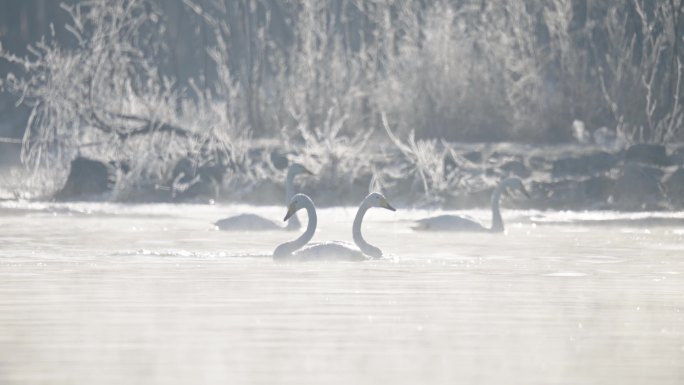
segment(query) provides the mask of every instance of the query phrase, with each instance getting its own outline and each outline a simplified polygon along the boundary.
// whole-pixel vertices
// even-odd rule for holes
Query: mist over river
[[[277,245],[298,235],[291,232],[221,232],[212,225],[215,220],[241,212],[254,212],[277,220],[285,214],[282,207],[199,205],[125,205],[94,203],[25,203],[1,202],[0,208],[0,384],[165,384],[242,383],[437,384],[472,383],[491,384],[681,384],[684,380],[684,213],[643,213],[639,214],[505,211],[506,234],[423,233],[410,230],[411,220],[442,212],[413,210],[369,211],[363,229],[365,238],[389,255],[389,259],[358,263],[274,263],[270,254]],[[356,208],[321,208],[314,241],[351,240],[350,226]],[[487,224],[490,214],[481,210],[466,213]]]

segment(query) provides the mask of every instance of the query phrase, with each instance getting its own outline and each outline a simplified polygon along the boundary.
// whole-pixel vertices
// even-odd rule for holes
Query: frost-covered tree
[[[173,78],[162,75],[159,64],[166,59],[162,18],[151,2],[143,0],[93,0],[62,7],[70,16],[70,22],[64,27],[71,33],[74,44],[63,44],[54,39],[54,32],[30,47],[29,57],[20,57],[0,49],[0,57],[14,64],[19,71],[6,75],[2,87],[18,96],[19,102],[29,106],[31,111],[23,139],[22,160],[36,170],[43,168],[64,169],[76,155],[84,155],[107,162],[126,164],[127,174],[120,174],[119,189],[125,189],[130,184],[142,183],[151,184],[165,183],[176,160],[182,156],[217,157],[226,165],[243,162],[239,142],[247,136],[247,129],[228,111],[219,107],[211,95],[204,95],[195,88],[179,88]]]

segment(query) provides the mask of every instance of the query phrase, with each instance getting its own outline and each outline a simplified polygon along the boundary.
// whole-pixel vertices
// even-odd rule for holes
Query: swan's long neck
[[[308,218],[308,222],[306,230],[302,235],[293,241],[284,243],[278,246],[274,252],[274,258],[282,258],[291,256],[296,251],[303,247],[312,239],[316,229],[317,223],[317,217],[315,207],[311,201],[307,201],[304,206],[307,212]]]
[[[501,184],[499,184],[494,191],[491,198],[492,217],[491,232],[504,232],[504,225],[501,214],[500,209],[500,201],[502,192],[505,187]]]
[[[369,208],[365,200],[360,206],[355,217],[353,224],[352,231],[353,239],[355,243],[364,254],[377,258],[382,257],[382,253],[380,249],[366,242],[361,233],[361,225],[365,214]]]
[[[286,178],[286,189],[285,204],[287,205],[295,194],[294,187],[294,179],[296,175],[291,168],[289,169]],[[296,213],[290,217],[287,224],[286,229],[291,230],[296,230],[301,228],[301,224]]]

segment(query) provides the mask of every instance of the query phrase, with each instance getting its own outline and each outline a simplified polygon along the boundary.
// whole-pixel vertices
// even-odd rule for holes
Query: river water
[[[507,234],[417,233],[410,229],[411,219],[442,212],[410,210],[369,212],[363,229],[367,239],[392,257],[386,260],[361,263],[274,263],[270,256],[276,245],[297,235],[288,232],[234,233],[216,231],[212,221],[244,210],[282,219],[283,207],[176,205],[59,204],[3,202],[0,206],[0,384],[379,384],[684,384],[684,214],[637,214],[504,211]],[[320,209],[316,240],[349,240],[354,208]],[[470,216],[489,222],[487,211],[469,211]]]

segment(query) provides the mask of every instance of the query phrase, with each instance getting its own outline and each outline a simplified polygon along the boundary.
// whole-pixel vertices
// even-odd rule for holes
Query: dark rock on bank
[[[479,151],[471,151],[463,154],[462,156],[466,159],[473,163],[481,163],[483,159],[482,153]]]
[[[598,152],[596,153],[574,158],[565,158],[557,160],[553,163],[552,170],[552,176],[555,178],[560,178],[572,176],[585,176],[594,175],[608,171],[617,165],[618,160],[615,155],[605,152]]]
[[[635,162],[653,165],[666,166],[671,164],[665,147],[661,145],[640,143],[642,144],[635,144],[629,147],[625,153],[625,160],[631,162]]]
[[[626,210],[633,210],[656,209],[665,199],[664,191],[661,185],[660,181],[664,174],[660,168],[653,167],[631,162],[627,162],[623,167],[615,187],[615,198],[619,208]]]
[[[599,176],[583,180],[566,180],[544,183],[533,182],[532,187],[532,198],[530,202],[530,207],[534,207],[548,209],[571,210],[586,209],[603,209],[609,207],[613,199],[613,194],[616,182],[614,179],[604,176]]]
[[[664,185],[669,202],[675,207],[680,208],[684,207],[684,168],[678,168],[676,171],[664,178],[663,185]]]
[[[60,201],[85,200],[102,199],[102,195],[110,192],[113,185],[113,169],[108,165],[102,162],[82,157],[78,157],[71,162],[69,174],[66,182],[60,191],[54,195],[54,199]]]

